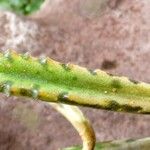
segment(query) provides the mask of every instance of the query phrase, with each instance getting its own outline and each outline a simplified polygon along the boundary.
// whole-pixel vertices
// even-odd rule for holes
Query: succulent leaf
[[[65,64],[57,62],[49,58],[34,58],[27,54],[23,55],[11,51],[4,54],[0,54],[0,91],[6,93],[7,95],[26,96],[37,99],[50,102],[63,103],[74,105],[78,105],[87,106],[95,108],[99,108],[109,110],[123,112],[127,112],[149,114],[150,112],[150,85],[145,83],[131,80],[125,77],[114,76],[100,70],[96,70],[92,71],[88,69],[71,64]]]

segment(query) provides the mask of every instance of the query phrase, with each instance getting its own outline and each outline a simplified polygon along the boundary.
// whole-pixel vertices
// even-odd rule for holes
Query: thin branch
[[[64,104],[60,104],[50,103],[49,104],[64,116],[74,127],[78,132],[81,137],[81,138],[83,142],[83,149],[81,150],[94,150],[95,142],[95,136],[94,131],[90,123],[89,122],[78,107]]]

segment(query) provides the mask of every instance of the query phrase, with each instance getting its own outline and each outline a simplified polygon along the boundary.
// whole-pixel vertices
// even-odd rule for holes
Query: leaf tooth
[[[69,97],[68,93],[66,93],[63,95],[63,99],[68,99]]]
[[[61,66],[65,69],[63,70],[70,71],[71,70],[70,63],[62,63]]]
[[[32,89],[32,98],[37,99],[39,94],[39,91],[36,89]]]
[[[39,63],[42,65],[46,65],[47,64],[47,60],[46,56],[43,55],[39,57]]]
[[[69,95],[68,92],[63,92],[59,94],[58,97],[58,101],[65,101],[69,99]]]
[[[5,83],[3,87],[3,91],[6,95],[8,98],[11,94],[11,84],[9,83]]]
[[[103,71],[99,69],[96,69],[93,71],[95,75],[96,75],[109,76],[109,74],[104,71]]]
[[[29,52],[27,52],[21,55],[23,59],[27,60],[31,57],[30,56]]]
[[[9,49],[4,52],[4,57],[8,59],[9,60],[13,59],[12,58],[11,49],[10,51]]]
[[[97,70],[88,69],[88,71],[91,73],[89,74],[96,75],[97,75]]]

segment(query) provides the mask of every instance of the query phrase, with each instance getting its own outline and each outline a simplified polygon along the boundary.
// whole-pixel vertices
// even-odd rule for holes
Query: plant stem
[[[81,137],[83,142],[83,146],[82,150],[94,150],[95,142],[95,136],[94,131],[88,120],[87,120],[79,108],[75,106],[72,106],[64,104],[48,103],[59,112],[70,122],[71,122],[71,123],[78,132]]]

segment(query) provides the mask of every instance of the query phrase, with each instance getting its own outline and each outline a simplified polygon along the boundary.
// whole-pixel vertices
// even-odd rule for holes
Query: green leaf
[[[135,149],[144,150],[149,150],[150,146],[150,138],[142,138],[144,139],[140,139],[134,140],[135,139],[121,140],[111,141],[99,143],[96,143],[95,149],[93,150],[130,150],[128,149],[133,150],[137,150]],[[65,148],[61,150],[82,150],[82,146],[73,146],[75,147]]]
[[[17,14],[21,14],[28,15],[40,9],[40,7],[44,1],[45,0],[0,0],[0,9],[5,9],[16,12]]]
[[[60,63],[48,58],[37,58],[31,57],[25,54],[21,55],[14,52],[7,52],[3,54],[0,53],[0,92],[4,92],[8,95],[21,96],[25,96],[49,102],[63,103],[73,105],[78,105],[91,107],[114,111],[123,112],[137,113],[146,114],[150,114],[150,85],[142,82],[137,82],[124,77],[113,76],[108,74],[107,73],[97,69],[97,70],[92,71],[88,69],[71,64],[66,64]]]

